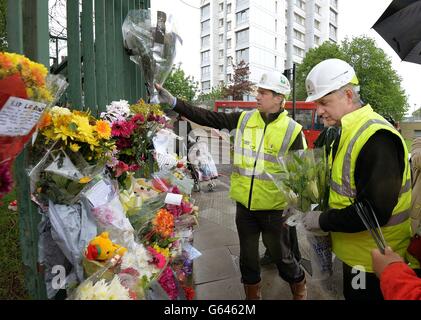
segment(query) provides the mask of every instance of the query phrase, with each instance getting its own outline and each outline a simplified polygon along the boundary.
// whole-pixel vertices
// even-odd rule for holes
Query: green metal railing
[[[129,10],[133,9],[150,8],[150,0],[141,1],[137,0],[67,0],[67,18],[68,62],[67,71],[69,86],[67,93],[69,107],[76,109],[90,109],[94,115],[105,110],[106,105],[115,100],[124,99],[132,103],[146,95],[143,76],[138,66],[131,62],[124,49],[121,28],[123,22]],[[23,54],[33,60],[49,66],[48,0],[8,0],[7,22],[8,40],[9,51]],[[25,267],[25,281],[29,296],[34,299],[46,299],[45,285],[38,264],[38,232],[37,227],[40,221],[40,216],[35,205],[31,202],[29,182],[27,175],[24,169],[29,150],[25,149],[16,161],[15,171],[18,188],[20,239],[22,254],[22,260]]]

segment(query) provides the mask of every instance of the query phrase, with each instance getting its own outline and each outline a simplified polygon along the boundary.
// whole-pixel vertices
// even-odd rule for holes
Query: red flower
[[[132,116],[131,122],[136,126],[143,124],[145,121],[145,119],[143,115],[141,114],[136,114],[133,118]]]
[[[124,120],[120,120],[112,123],[112,136],[115,137],[120,137],[129,138],[130,136],[133,132],[135,128],[135,124],[129,121]]]
[[[119,161],[117,165],[114,168],[114,169],[116,173],[116,177],[118,177],[122,175],[125,172],[129,170],[129,166],[125,163],[123,161]]]
[[[195,292],[193,288],[185,286],[182,287],[183,289],[187,300],[193,300],[194,296],[195,296]]]
[[[127,138],[123,138],[121,137],[116,141],[116,145],[119,150],[121,150],[129,148],[132,146],[131,140]]]

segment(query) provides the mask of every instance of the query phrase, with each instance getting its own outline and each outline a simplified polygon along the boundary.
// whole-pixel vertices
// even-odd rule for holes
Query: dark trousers
[[[236,222],[240,243],[240,267],[242,278],[242,282],[246,284],[256,284],[261,280],[260,273],[259,240],[261,234],[265,246],[276,264],[281,278],[290,283],[299,282],[304,279],[304,273],[295,257],[293,253],[293,248],[298,247],[297,238],[291,235],[290,227],[284,225],[284,218],[282,218],[282,211],[250,211],[242,205],[237,202],[236,217]]]
[[[346,300],[375,300],[379,301],[384,300],[381,290],[380,286],[380,282],[375,273],[362,272],[358,270],[353,270],[353,268],[343,263],[343,293]]]

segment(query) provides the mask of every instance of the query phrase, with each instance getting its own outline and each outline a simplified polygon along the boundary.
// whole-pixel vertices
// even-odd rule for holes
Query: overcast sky
[[[409,97],[410,113],[421,106],[421,65],[401,61],[397,55],[379,35],[371,28],[392,0],[339,0],[339,36],[340,40],[346,37],[360,36],[365,34],[375,39],[378,46],[384,50],[392,59],[393,66],[402,79],[402,85]],[[200,26],[199,22],[200,12],[199,8],[200,4],[200,0],[151,0],[152,10],[161,10],[172,14],[179,33],[183,39],[183,44],[178,51],[176,61],[182,63],[182,67],[185,72],[193,76],[198,80],[200,71],[199,65],[200,35]]]

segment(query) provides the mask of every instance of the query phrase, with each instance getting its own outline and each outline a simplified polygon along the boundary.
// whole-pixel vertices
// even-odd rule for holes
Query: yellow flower
[[[86,176],[84,177],[83,177],[79,179],[79,183],[84,184],[89,183],[92,179],[90,177]]]
[[[81,147],[77,144],[75,143],[73,144],[74,143],[70,144],[69,148],[74,152],[78,152],[80,148]]]

